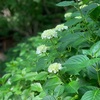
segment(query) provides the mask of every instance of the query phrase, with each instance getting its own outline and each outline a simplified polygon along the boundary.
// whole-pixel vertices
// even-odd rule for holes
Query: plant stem
[[[92,36],[93,32],[88,26],[87,23],[88,23],[86,19],[81,10],[77,1],[76,0],[77,6],[78,7],[73,6],[80,12],[82,18],[84,19],[84,24],[87,29]]]
[[[96,62],[96,67],[93,66],[93,67],[97,74],[97,79],[99,87],[100,85],[100,76],[99,72],[100,70],[97,63]]]
[[[97,71],[97,75],[98,81],[99,87],[100,85],[100,80],[99,71]]]
[[[98,84],[100,87],[100,78],[99,71],[98,64],[96,64],[96,70],[97,74]]]

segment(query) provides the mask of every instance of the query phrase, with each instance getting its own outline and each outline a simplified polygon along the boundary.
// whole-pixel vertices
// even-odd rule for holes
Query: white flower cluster
[[[62,69],[62,67],[60,63],[55,63],[51,64],[48,68],[48,72],[53,73],[51,72],[56,73],[58,72],[58,71]]]
[[[61,25],[57,25],[55,28],[55,31],[61,31],[69,29],[68,28],[68,26],[64,26],[64,24],[59,24]]]
[[[49,48],[48,47],[44,45],[41,45],[37,47],[36,54],[41,54],[46,52]]]
[[[46,39],[57,38],[57,32],[53,29],[47,29],[49,30],[45,30],[42,34],[41,37],[42,39]]]

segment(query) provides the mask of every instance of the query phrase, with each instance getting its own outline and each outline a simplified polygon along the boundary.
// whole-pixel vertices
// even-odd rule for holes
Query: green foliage
[[[99,90],[91,90],[93,91],[89,91],[84,94],[81,100],[87,100],[85,99],[92,100],[99,100],[100,92]]]
[[[13,51],[16,55],[16,57],[11,60],[12,61],[6,63],[6,67],[7,66],[5,75],[0,79],[0,85],[1,83],[0,92],[0,99],[3,100],[58,100],[99,100],[100,94],[100,89],[99,91],[100,85],[100,34],[99,36],[100,28],[99,23],[97,22],[99,17],[95,17],[96,19],[95,18],[94,20],[94,15],[92,15],[95,10],[99,10],[99,2],[98,4],[92,1],[91,2],[84,0],[79,2],[69,1],[64,1],[57,4],[58,6],[69,7],[69,9],[65,15],[65,23],[56,26],[55,28],[46,30],[42,33],[39,34],[39,36],[30,38],[24,43],[22,43],[18,44],[16,48],[13,49]],[[74,6],[70,7],[73,3],[75,4]]]
[[[44,1],[40,0],[32,0],[28,1],[26,0],[22,1],[18,0],[1,0],[0,5],[0,29],[1,27],[0,33],[0,37],[1,35],[6,36],[10,35],[8,34],[10,33],[11,36],[11,34],[26,36],[38,35],[37,34],[37,32],[42,31],[47,28],[50,27],[54,27],[50,25],[54,25],[53,24],[55,25],[60,22],[60,18],[64,17],[63,16],[62,14],[56,13],[58,12],[62,12],[63,10],[59,8],[56,8],[55,6],[56,2],[58,2],[61,0],[55,0],[57,1],[52,0],[50,1],[42,0]],[[58,22],[55,21],[58,20]],[[14,32],[10,32],[10,31],[12,31]],[[47,24],[50,23],[49,25]]]

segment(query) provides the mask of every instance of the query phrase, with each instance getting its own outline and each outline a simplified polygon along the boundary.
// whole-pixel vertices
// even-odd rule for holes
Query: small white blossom
[[[41,54],[46,52],[49,48],[48,47],[44,45],[41,45],[37,47],[36,54]]]
[[[48,68],[48,72],[53,73],[51,72],[56,73],[58,72],[58,71],[62,69],[62,67],[60,63],[55,63],[51,64]]]
[[[55,28],[55,31],[61,31],[69,29],[68,28],[68,26],[64,26],[64,24],[59,24],[61,25],[57,25]]]
[[[42,34],[41,37],[42,39],[46,39],[57,38],[57,32],[53,29],[47,29],[49,30],[45,30]]]

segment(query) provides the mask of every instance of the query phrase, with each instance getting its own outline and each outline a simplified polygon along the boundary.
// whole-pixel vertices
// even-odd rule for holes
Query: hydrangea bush
[[[64,16],[65,16],[65,23],[60,24],[55,27],[56,28],[46,30],[38,36],[37,37],[33,37],[27,40],[26,43],[20,43],[13,51],[18,53],[19,55],[17,58],[7,63],[6,73],[0,80],[1,85],[0,90],[0,100],[99,100],[100,96],[100,33],[99,35],[100,29],[100,13],[99,15],[100,9],[100,4],[92,1],[91,2],[83,0],[78,2],[70,1],[64,1],[57,4],[57,6],[64,6],[62,7],[72,6],[67,12]]]

